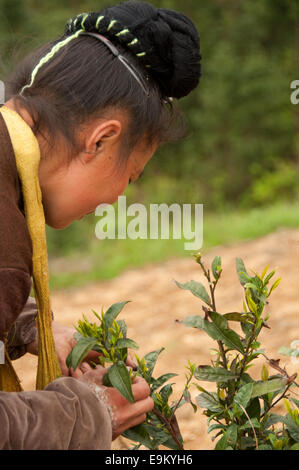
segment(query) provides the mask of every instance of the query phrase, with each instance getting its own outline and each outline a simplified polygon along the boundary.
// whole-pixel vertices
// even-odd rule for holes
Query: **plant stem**
[[[152,411],[153,415],[154,413],[166,427],[167,429],[170,433],[175,442],[179,448],[180,450],[184,450],[184,448],[178,439],[175,433],[172,428],[171,424],[168,419],[164,417],[160,411],[156,408],[154,407]]]
[[[228,367],[227,360],[224,348],[222,341],[221,342],[220,340],[216,342],[218,343],[221,355],[224,367],[226,368],[224,369],[228,369]]]
[[[238,406],[240,406],[246,416],[249,421],[250,424],[253,431],[254,436],[256,444],[256,450],[258,450],[258,441],[254,426],[253,425],[253,424],[247,412],[246,413],[246,409],[239,403],[238,402]]]
[[[245,366],[246,368],[246,363],[249,351],[251,344],[254,339],[255,334],[255,330],[256,318],[254,321],[254,325],[253,325],[250,337],[249,337],[245,352],[243,357],[242,366],[239,375],[238,381],[240,381],[241,378],[244,372]]]
[[[217,278],[215,282],[211,281],[210,273],[211,272],[206,270],[202,262],[199,262],[200,265],[208,282],[211,296],[212,308],[214,312],[216,312],[216,308],[215,291],[217,284],[220,278],[220,276]],[[225,369],[229,369],[228,368],[227,360],[224,348],[223,343],[220,339],[219,341],[217,341],[219,348],[221,356]]]
[[[173,411],[172,412],[170,419],[170,421],[172,417],[175,413],[179,406],[181,402],[184,397],[185,390],[186,391],[188,391],[188,388],[187,388],[193,377],[193,373],[188,379],[186,384],[185,387],[184,391],[176,405]]]
[[[264,417],[266,413],[267,413],[280,401],[284,398],[287,392],[292,384],[290,383],[287,387],[285,391],[283,393],[276,401],[272,403],[270,407],[269,407],[267,411],[263,411],[265,412],[260,416],[260,419]]]

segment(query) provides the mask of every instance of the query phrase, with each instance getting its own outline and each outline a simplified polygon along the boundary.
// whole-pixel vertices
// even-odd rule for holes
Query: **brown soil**
[[[119,318],[124,318],[128,326],[128,336],[136,341],[140,346],[139,356],[163,346],[166,348],[157,364],[155,375],[171,372],[179,373],[179,377],[175,378],[175,398],[178,397],[184,386],[184,374],[188,359],[197,364],[210,364],[210,349],[215,344],[202,332],[178,324],[174,321],[190,315],[201,314],[201,302],[190,293],[180,289],[174,284],[173,279],[183,282],[193,279],[203,281],[199,266],[189,257],[158,264],[148,265],[141,269],[128,271],[110,281],[100,282],[77,289],[53,292],[52,297],[52,305],[56,320],[66,325],[74,325],[84,312],[88,318],[93,319],[92,309],[99,311],[102,304],[105,309],[116,301],[132,300],[124,309]],[[261,335],[261,342],[268,356],[272,358],[281,357],[281,365],[286,367],[290,374],[299,371],[299,363],[295,364],[287,357],[277,355],[277,351],[282,345],[289,346],[292,341],[299,340],[299,326],[298,317],[299,307],[298,284],[299,262],[299,229],[282,230],[257,240],[228,246],[217,247],[204,255],[207,262],[211,261],[215,255],[221,255],[224,271],[216,299],[218,312],[237,311],[242,308],[242,290],[235,271],[235,257],[242,257],[248,269],[253,269],[260,272],[268,263],[271,268],[277,267],[277,275],[283,279],[279,288],[274,292],[268,309],[271,316],[269,322],[272,330],[264,329]],[[195,415],[190,405],[181,407],[177,414],[186,449],[210,449],[214,446],[207,432],[206,420],[200,409]],[[23,387],[27,390],[34,388],[35,369],[37,361],[35,357],[27,355],[15,362],[16,368],[23,381]],[[113,442],[113,449],[128,449],[128,442],[120,438]],[[259,377],[263,361],[262,359],[251,371],[253,376]],[[213,383],[203,383],[207,389],[213,390]],[[194,386],[191,394],[195,397],[198,393]]]

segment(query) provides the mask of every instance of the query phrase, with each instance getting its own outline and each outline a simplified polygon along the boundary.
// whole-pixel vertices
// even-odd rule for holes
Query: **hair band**
[[[101,41],[110,51],[113,55],[119,59],[139,84],[142,88],[146,95],[149,97],[150,93],[148,85],[143,78],[138,70],[121,54],[111,41],[104,36],[97,33],[87,32],[85,31],[80,34],[92,36]]]

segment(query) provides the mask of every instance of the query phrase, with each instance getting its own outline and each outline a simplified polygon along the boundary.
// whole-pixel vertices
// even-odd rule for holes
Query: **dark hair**
[[[102,117],[112,108],[122,109],[128,113],[129,122],[126,145],[127,155],[140,139],[145,137],[149,143],[155,142],[159,144],[176,140],[184,134],[181,115],[168,97],[179,98],[188,94],[199,83],[200,71],[199,38],[193,23],[183,15],[171,10],[157,9],[147,3],[139,1],[128,1],[106,9],[98,13],[80,14],[68,22],[63,36],[43,46],[26,57],[14,71],[7,84],[9,95],[15,99],[16,107],[20,104],[28,110],[34,120],[33,133],[46,131],[51,137],[50,145],[59,133],[71,145],[70,158],[73,149],[79,150],[75,137],[75,131],[82,125],[97,117]],[[143,81],[147,84],[149,92],[147,97],[136,79],[118,58],[113,55],[103,43],[85,34],[79,32],[99,33],[108,38],[125,58],[138,72]],[[32,73],[39,62],[38,72],[33,79]],[[45,61],[44,56],[51,51],[51,60]],[[60,44],[69,37],[67,44],[59,50]]]

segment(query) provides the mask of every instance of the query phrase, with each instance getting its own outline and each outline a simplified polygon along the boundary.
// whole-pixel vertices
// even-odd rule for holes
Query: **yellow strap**
[[[10,392],[17,392],[22,391],[22,389],[20,381],[12,365],[12,363],[6,350],[5,355],[5,363],[1,365],[0,366],[0,389],[1,391]]]
[[[49,285],[48,262],[44,213],[42,203],[42,196],[39,183],[38,172],[40,157],[40,150],[38,142],[31,129],[18,113],[4,106],[0,110],[8,129],[15,156],[18,174],[22,184],[26,221],[32,242],[33,254],[33,284],[38,311],[37,321],[38,325],[38,364],[36,388],[41,390],[49,383],[62,375],[56,353],[52,331],[52,322]],[[19,389],[19,381],[15,380],[16,389]],[[2,381],[5,387],[5,376]]]

